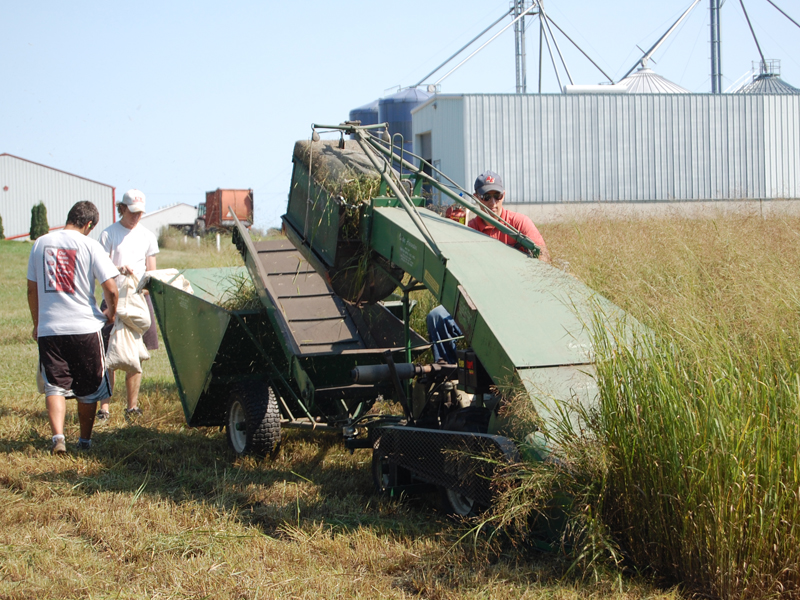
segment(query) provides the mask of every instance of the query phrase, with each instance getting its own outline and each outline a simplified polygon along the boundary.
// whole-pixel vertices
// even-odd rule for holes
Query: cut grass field
[[[111,425],[97,432],[92,453],[50,457],[47,418],[32,375],[37,357],[23,290],[29,244],[0,243],[0,289],[3,369],[0,383],[0,521],[0,597],[313,598],[345,597],[366,598],[675,598],[680,594],[730,598],[796,597],[800,588],[800,544],[794,534],[800,519],[800,389],[798,355],[800,333],[800,220],[723,217],[700,221],[675,218],[644,221],[589,221],[541,227],[555,262],[647,324],[653,335],[640,341],[635,353],[606,348],[599,368],[600,410],[591,416],[591,435],[564,444],[564,470],[524,468],[517,473],[525,484],[499,514],[548,502],[553,487],[570,494],[572,536],[564,553],[535,553],[529,539],[509,526],[498,545],[458,543],[470,525],[443,520],[430,498],[383,499],[372,494],[368,452],[346,453],[336,436],[287,433],[280,453],[273,462],[234,457],[220,431],[187,429],[164,351],[158,351],[146,365],[142,399],[145,417],[133,427],[125,424],[115,399]],[[227,266],[241,263],[232,247],[188,246],[170,242],[159,257],[159,267]],[[72,443],[78,436],[73,407],[69,408],[67,436]]]
[[[346,452],[337,436],[286,432],[280,453],[273,461],[237,457],[228,450],[223,431],[187,428],[164,348],[147,363],[140,401],[145,417],[132,426],[122,419],[121,382],[111,406],[111,424],[95,431],[93,451],[79,454],[73,448],[78,432],[74,403],[68,403],[66,435],[71,448],[67,457],[50,456],[50,435],[43,397],[37,393],[34,375],[37,358],[25,296],[25,276],[30,243],[0,242],[0,344],[3,366],[0,372],[0,575],[0,598],[493,598],[675,598],[675,594],[609,571],[598,582],[562,577],[567,565],[561,557],[504,546],[492,550],[458,542],[467,526],[446,520],[437,512],[432,498],[380,499],[372,491],[368,451]],[[229,244],[219,253],[208,245],[182,247],[180,242],[166,247],[159,257],[159,267],[185,268],[242,264]]]

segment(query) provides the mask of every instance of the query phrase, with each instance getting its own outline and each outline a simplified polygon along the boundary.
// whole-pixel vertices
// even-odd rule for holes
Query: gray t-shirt
[[[87,334],[99,331],[107,320],[96,304],[94,296],[95,281],[103,282],[118,275],[118,271],[105,251],[99,243],[74,230],[65,230],[50,233],[36,240],[29,258],[27,279],[37,283],[39,306],[38,336]]]

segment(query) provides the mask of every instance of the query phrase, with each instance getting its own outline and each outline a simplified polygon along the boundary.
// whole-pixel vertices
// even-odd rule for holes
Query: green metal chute
[[[521,385],[535,398],[542,396],[545,389],[565,399],[575,396],[586,397],[595,387],[586,379],[593,371],[592,330],[593,316],[601,311],[610,318],[621,317],[623,313],[611,303],[570,275],[469,228],[425,210],[419,212],[445,259],[443,263],[432,251],[403,210],[390,207],[375,207],[372,216],[371,248],[403,269],[425,285],[461,325],[467,345],[471,346],[496,384],[513,387]],[[552,381],[560,381],[562,385],[552,385]],[[570,372],[568,377],[556,372]]]

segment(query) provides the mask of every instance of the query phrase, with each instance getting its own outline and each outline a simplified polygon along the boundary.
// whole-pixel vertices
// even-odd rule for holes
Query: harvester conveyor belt
[[[253,243],[256,253],[256,264],[263,287],[257,292],[268,294],[276,309],[280,313],[285,339],[292,347],[295,355],[346,350],[364,349],[365,345],[354,321],[341,298],[335,295],[322,277],[309,264],[288,240],[280,239]]]
[[[403,323],[382,306],[358,306],[348,303],[333,291],[324,275],[317,272],[287,238],[254,242],[245,228],[238,224],[235,242],[243,256],[254,287],[264,308],[270,329],[257,334],[262,354],[266,354],[275,371],[270,377],[277,386],[275,378],[280,373],[279,395],[286,401],[284,417],[292,419],[305,415],[317,422],[345,419],[359,411],[364,401],[368,404],[388,389],[391,384],[357,385],[350,380],[350,372],[356,365],[382,364],[386,351],[401,356],[405,348]],[[414,333],[414,345],[424,347],[424,340]]]

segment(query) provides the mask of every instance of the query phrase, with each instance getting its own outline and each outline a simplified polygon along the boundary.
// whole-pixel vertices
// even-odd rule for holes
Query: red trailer
[[[206,192],[206,202],[199,205],[198,210],[198,216],[195,229],[197,233],[219,229],[226,229],[234,227],[235,223],[231,213],[235,214],[239,221],[249,228],[253,222],[253,189],[223,189],[217,188],[216,190]]]

